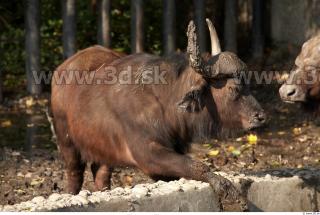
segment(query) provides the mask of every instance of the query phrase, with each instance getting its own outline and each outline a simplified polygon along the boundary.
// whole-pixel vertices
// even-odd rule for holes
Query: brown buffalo
[[[206,62],[200,57],[199,49],[194,25],[191,21],[188,30],[188,55],[178,54],[167,57],[162,57],[146,54],[136,54],[123,57],[116,56],[112,58],[96,60],[94,66],[86,65],[87,61],[81,58],[87,55],[91,59],[98,59],[95,53],[90,54],[83,52],[78,54],[61,65],[54,74],[52,82],[52,90],[51,105],[59,148],[65,160],[69,192],[78,193],[82,187],[83,177],[86,162],[94,163],[92,168],[97,189],[109,187],[112,168],[116,166],[136,166],[154,179],[175,179],[181,177],[208,182],[221,196],[228,195],[232,197],[239,196],[238,192],[229,181],[211,172],[209,167],[202,163],[192,159],[186,155],[192,142],[214,137],[222,134],[259,127],[264,124],[265,118],[264,112],[247,87],[238,83],[230,74],[244,68],[244,63],[231,53],[218,53]],[[72,70],[83,70],[83,68],[89,71],[93,69],[94,78],[92,84],[79,84],[75,78],[69,83],[56,84],[55,80],[62,74],[68,73]],[[199,92],[194,96],[189,97],[191,102],[199,100],[202,108],[195,112],[182,111],[177,107],[183,97],[194,91]],[[213,40],[212,45],[214,50],[218,45]],[[221,65],[223,61],[232,63],[228,65]],[[160,74],[161,83],[155,78]]]
[[[291,72],[289,77],[285,83],[281,87],[279,91],[281,97],[283,101],[291,103],[302,103],[305,108],[312,111],[320,112],[320,47],[320,35],[318,35],[309,40],[305,42],[299,55],[296,59],[294,68]]]

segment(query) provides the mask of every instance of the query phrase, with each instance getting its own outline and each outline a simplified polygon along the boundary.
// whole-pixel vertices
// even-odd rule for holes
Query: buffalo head
[[[320,102],[320,51],[320,36],[318,36],[313,38],[306,42],[303,46],[300,54],[296,59],[294,68],[291,72],[286,82],[281,87],[279,91],[282,100],[286,102],[293,103],[301,103],[308,109],[314,110],[318,109]]]
[[[193,110],[200,110],[207,105],[208,109],[208,101],[203,101],[207,98],[205,95],[205,89],[210,89],[212,98],[213,99],[222,124],[224,128],[228,128],[234,130],[241,128],[246,130],[256,128],[261,126],[265,123],[266,117],[263,110],[251,93],[248,86],[241,83],[237,78],[239,73],[247,71],[246,64],[240,60],[236,54],[229,52],[222,52],[220,46],[219,40],[215,29],[211,21],[206,19],[209,28],[211,40],[211,57],[206,61],[202,59],[197,39],[196,28],[192,20],[189,24],[187,33],[188,37],[188,46],[187,51],[189,58],[189,65],[199,76],[191,90],[180,104],[185,105],[182,107],[187,107],[189,106],[199,108],[190,109],[194,112]]]

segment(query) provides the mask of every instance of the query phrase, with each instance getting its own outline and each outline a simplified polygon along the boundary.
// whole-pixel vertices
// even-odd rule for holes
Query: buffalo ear
[[[179,109],[184,112],[193,113],[200,112],[203,108],[204,107],[203,103],[202,92],[201,92],[197,90],[196,91],[192,91],[188,92],[185,96],[178,104]]]
[[[197,84],[188,92],[185,94],[182,100],[177,103],[178,107],[181,111],[190,113],[194,113],[202,111],[204,107],[204,92],[207,87],[207,82],[205,79],[201,78],[202,79],[199,79]]]

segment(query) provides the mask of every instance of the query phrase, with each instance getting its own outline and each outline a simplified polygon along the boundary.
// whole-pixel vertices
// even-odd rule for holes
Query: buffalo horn
[[[212,77],[211,71],[211,67],[206,66],[201,56],[199,44],[198,39],[196,32],[196,27],[193,21],[190,21],[189,25],[188,26],[187,37],[188,35],[188,43],[187,52],[189,56],[190,66],[198,73],[206,77]]]
[[[221,48],[218,36],[215,28],[212,22],[208,19],[206,19],[207,24],[209,29],[211,42],[211,55],[214,56],[215,56],[221,53]]]

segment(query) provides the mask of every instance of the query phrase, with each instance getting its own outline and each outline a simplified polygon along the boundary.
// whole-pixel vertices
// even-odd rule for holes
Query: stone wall
[[[180,179],[179,181],[172,181],[167,183],[160,181],[153,184],[144,184],[138,185],[132,188],[117,188],[110,191],[90,193],[89,191],[81,191],[80,194],[73,196],[69,194],[53,194],[46,199],[40,196],[36,197],[32,200],[15,205],[0,206],[0,211],[126,211],[152,211],[156,212],[163,211],[220,211],[218,199],[216,195],[212,190],[209,184],[191,180]],[[277,170],[266,172],[244,175],[242,174],[218,173],[230,179],[243,193],[249,199],[249,211],[289,212],[310,211],[319,211],[320,207],[320,169],[294,169],[292,170]]]

